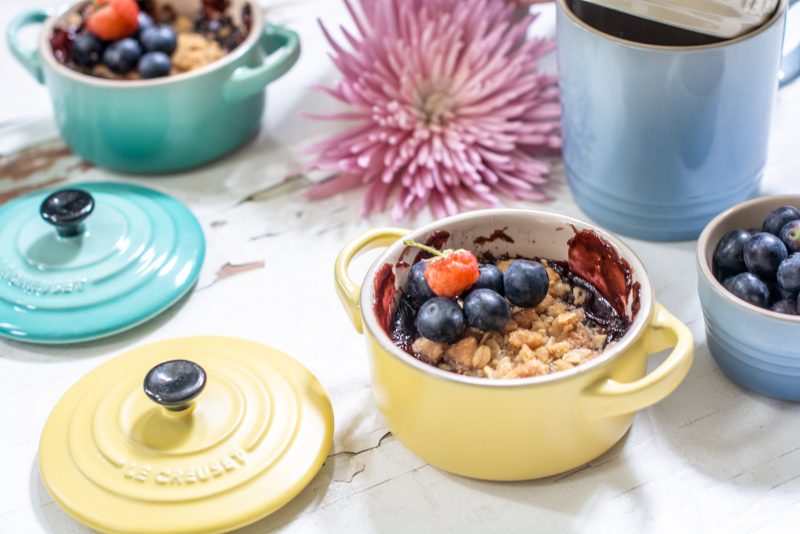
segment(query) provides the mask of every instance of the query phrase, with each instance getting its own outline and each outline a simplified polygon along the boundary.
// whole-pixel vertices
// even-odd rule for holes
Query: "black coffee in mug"
[[[566,3],[574,14],[585,23],[599,31],[612,36],[629,41],[650,45],[673,46],[684,46],[703,45],[721,42],[726,39],[695,32],[645,19],[582,0],[567,0]]]

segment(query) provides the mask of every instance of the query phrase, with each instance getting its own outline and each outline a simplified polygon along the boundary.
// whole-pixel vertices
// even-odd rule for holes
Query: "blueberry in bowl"
[[[800,252],[800,218],[786,223],[781,229],[778,235],[786,246],[788,252],[791,253]]]
[[[144,79],[163,77],[168,75],[171,69],[171,64],[169,58],[166,53],[158,51],[152,51],[144,54],[138,64],[138,72],[140,77]]]
[[[463,308],[467,323],[470,327],[484,332],[501,331],[505,328],[511,318],[511,307],[504,297],[491,289],[480,288],[469,292],[464,299]]]
[[[415,323],[418,332],[423,336],[436,342],[447,343],[456,340],[463,331],[465,323],[463,312],[459,306],[454,300],[444,297],[434,297],[423,304],[416,316]]]
[[[509,264],[503,278],[507,297],[512,304],[522,307],[533,307],[540,303],[547,294],[549,287],[549,280],[546,268],[542,263],[528,260],[519,260]]]
[[[749,230],[735,229],[725,234],[719,241],[714,251],[713,260],[713,269],[718,279],[724,279],[731,273],[737,274],[746,270],[743,251],[745,243],[748,241],[752,234]]]
[[[776,235],[765,232],[760,232],[751,236],[744,245],[743,254],[744,261],[747,271],[767,279],[771,279],[776,276],[778,268],[783,260],[787,258],[788,253],[784,244]]]
[[[765,218],[762,225],[762,231],[774,235],[778,235],[783,227],[790,222],[800,220],[800,209],[794,206],[785,205],[774,209],[769,212]]]
[[[129,38],[125,38],[112,43],[105,48],[102,58],[104,66],[113,73],[121,75],[126,74],[136,68],[142,55],[141,45],[135,39]]]
[[[766,283],[755,275],[749,272],[742,272],[729,278],[724,281],[723,286],[735,296],[745,301],[760,307],[767,307],[770,302],[770,291]]]
[[[505,295],[504,274],[495,264],[481,264],[479,267],[479,277],[471,289],[489,289],[501,295]]]

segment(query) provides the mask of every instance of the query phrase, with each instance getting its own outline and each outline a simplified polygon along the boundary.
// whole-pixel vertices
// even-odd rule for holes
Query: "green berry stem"
[[[404,245],[414,247],[422,250],[428,253],[438,257],[445,257],[445,254],[440,251],[433,248],[416,242],[412,240],[404,240]]]

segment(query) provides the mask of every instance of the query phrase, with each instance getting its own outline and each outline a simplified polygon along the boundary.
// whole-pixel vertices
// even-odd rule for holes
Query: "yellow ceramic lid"
[[[136,533],[222,532],[249,524],[275,511],[299,493],[321,468],[333,440],[333,415],[330,401],[318,380],[297,361],[270,347],[242,340],[217,337],[196,337],[166,341],[138,348],[105,363],[82,378],[60,400],[47,421],[41,439],[39,457],[42,480],[54,499],[75,519],[101,532]]]

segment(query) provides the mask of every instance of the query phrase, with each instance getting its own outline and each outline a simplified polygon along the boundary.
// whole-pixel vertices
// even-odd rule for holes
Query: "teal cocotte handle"
[[[28,25],[35,24],[40,24],[48,18],[48,14],[42,10],[37,9],[24,12],[13,19],[8,26],[6,32],[7,43],[12,53],[15,57],[31,74],[39,83],[44,83],[43,71],[38,49],[23,47],[19,40],[19,33],[22,28]]]
[[[289,71],[296,62],[300,54],[300,42],[298,34],[291,30],[266,23],[259,44],[268,56],[266,64],[256,67],[238,67],[223,88],[223,96],[226,102],[235,102],[254,95],[264,90],[267,84],[279,78]]]

